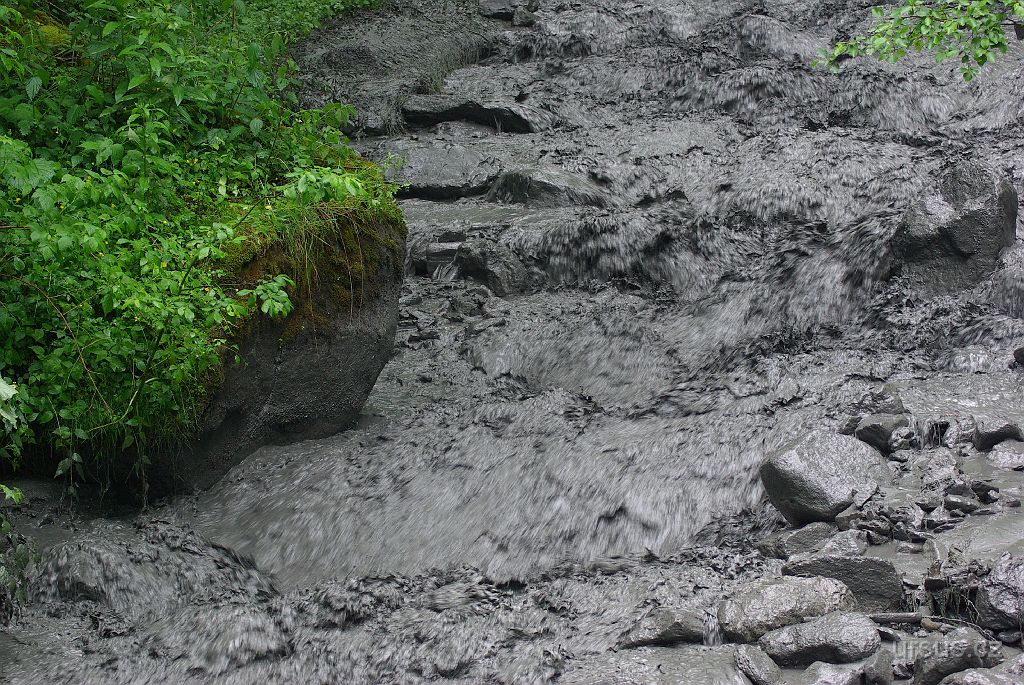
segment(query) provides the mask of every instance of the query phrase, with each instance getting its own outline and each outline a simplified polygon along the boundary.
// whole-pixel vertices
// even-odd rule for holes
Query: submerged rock
[[[760,468],[760,475],[772,504],[793,524],[802,524],[817,521],[832,521],[841,512],[852,504],[858,496],[867,497],[881,484],[891,481],[891,474],[885,460],[879,452],[857,439],[829,432],[816,432],[769,458]]]
[[[691,643],[702,644],[704,640],[704,612],[699,610],[656,608],[644,615],[619,641],[619,646],[627,648],[656,645],[665,646],[681,643]]]
[[[881,611],[901,608],[903,597],[903,587],[902,580],[894,565],[888,561],[872,557],[837,555],[831,554],[790,561],[783,568],[783,574],[807,577],[827,577],[840,581],[849,589],[855,598],[857,608],[866,611]]]
[[[532,167],[507,171],[500,175],[488,194],[487,199],[496,202],[524,204],[533,207],[554,207],[578,205],[604,206],[608,204],[607,196],[594,184],[588,180],[567,172],[552,168]]]
[[[879,649],[881,642],[877,627],[867,616],[837,611],[807,623],[788,626],[765,634],[759,641],[760,647],[778,664],[787,667],[806,666],[816,661],[827,661],[833,663],[850,663],[866,658]]]
[[[1017,211],[1017,194],[1011,182],[993,170],[973,162],[959,162],[947,171],[936,186],[907,212],[897,231],[894,241],[895,255],[901,266],[901,270],[913,280],[935,292],[949,292],[972,286],[990,274],[996,266],[1002,250],[1014,243]]]
[[[455,144],[418,143],[411,141],[401,141],[390,145],[386,149],[387,154],[398,159],[398,164],[389,171],[390,179],[406,186],[401,192],[405,196],[432,199],[452,199],[485,193],[501,170],[496,160],[477,151]]]
[[[530,108],[514,103],[490,102],[481,102],[463,97],[443,94],[412,95],[403,104],[402,113],[408,124],[417,127],[427,127],[450,121],[467,121],[491,127],[504,132],[517,133],[527,133],[549,128],[552,122],[549,114],[534,111]]]
[[[849,590],[840,582],[824,578],[779,578],[760,582],[744,589],[731,598],[725,600],[719,605],[718,617],[723,633],[728,639],[739,642],[753,642],[765,633],[778,628],[800,622],[806,618],[823,615],[837,610],[852,607],[854,599]]]

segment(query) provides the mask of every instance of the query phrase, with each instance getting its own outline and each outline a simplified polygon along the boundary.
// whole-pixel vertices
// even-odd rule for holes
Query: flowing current
[[[922,288],[901,276],[893,240],[907,211],[957,163],[985,163],[1021,189],[1024,178],[1024,50],[1018,45],[970,85],[950,66],[915,57],[897,65],[848,61],[838,75],[810,66],[820,49],[869,25],[868,3],[838,1],[543,0],[511,22],[480,17],[477,2],[418,0],[331,25],[298,48],[311,102],[355,101],[365,134],[355,140],[364,154],[394,165],[411,231],[396,350],[356,428],[333,438],[259,450],[209,491],[130,518],[85,517],[48,534],[32,603],[13,630],[0,636],[0,677],[12,683],[241,683],[596,682],[618,667],[605,658],[645,607],[716,598],[731,581],[760,570],[748,543],[777,521],[765,503],[756,468],[769,452],[816,427],[838,425],[843,407],[883,381],[934,376],[938,395],[970,374],[1003,371],[1024,336],[1021,261],[1012,250],[968,288]],[[721,655],[712,645],[696,663],[676,663],[664,682],[725,682]]]

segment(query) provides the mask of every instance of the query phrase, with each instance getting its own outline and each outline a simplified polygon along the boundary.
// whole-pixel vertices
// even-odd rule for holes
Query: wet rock
[[[1024,435],[1016,420],[995,416],[975,415],[975,422],[976,427],[972,442],[979,451],[988,451],[1001,442],[1009,440],[1024,441]]]
[[[1024,634],[1019,630],[1015,630],[1013,631],[1001,631],[996,635],[997,639],[1005,645],[1013,646],[1020,643]]]
[[[527,4],[527,0],[479,0],[479,10],[481,15],[491,18],[507,20],[512,20],[516,11],[521,9],[528,11]],[[534,7],[531,1],[530,7]]]
[[[782,673],[777,664],[760,648],[752,645],[740,645],[736,651],[736,664],[740,671],[749,678],[754,685],[775,685],[781,681]]]
[[[853,438],[828,432],[816,432],[769,458],[760,469],[761,478],[772,504],[793,524],[802,524],[818,521],[831,521],[861,495],[874,492],[880,483],[891,481],[891,474],[885,460],[878,451]]]
[[[815,522],[802,527],[796,530],[783,531],[773,535],[758,544],[758,549],[767,556],[782,559],[786,559],[797,554],[810,552],[816,549],[836,532],[836,528],[831,524],[823,522]]]
[[[388,146],[387,152],[402,161],[399,165],[389,170],[389,177],[395,182],[408,185],[401,192],[405,196],[439,200],[464,197],[485,193],[500,171],[500,166],[494,158],[457,144],[419,143],[412,141],[399,141]]]
[[[704,611],[698,610],[655,608],[644,615],[618,642],[618,646],[626,648],[657,645],[666,646],[681,643],[704,643]]]
[[[968,514],[977,511],[980,507],[979,503],[974,499],[958,495],[947,495],[944,499],[944,507],[950,511],[959,511]]]
[[[537,19],[535,15],[525,7],[517,7],[514,12],[512,18],[512,25],[520,27],[528,27],[534,25]]]
[[[862,681],[862,668],[855,666],[844,666],[821,662],[815,662],[802,673],[796,682],[800,685],[859,685]]]
[[[948,676],[941,681],[941,685],[1021,685],[1021,681],[1019,677],[1004,673],[991,669],[970,669]]]
[[[461,244],[453,261],[458,267],[460,276],[474,279],[484,283],[499,297],[519,292],[526,287],[527,279],[527,268],[510,248],[498,242],[480,238],[472,238]]]
[[[894,255],[902,267],[902,272],[921,285],[935,292],[951,292],[971,286],[988,276],[995,268],[1002,250],[1014,243],[1017,208],[1017,194],[1011,182],[993,170],[973,162],[962,162],[947,171],[935,188],[909,210],[900,224],[894,239]]]
[[[995,630],[1010,629],[1017,629],[1024,624],[1024,556],[1006,555],[1000,558],[991,571],[981,582],[976,603],[979,616],[978,621],[983,627]]]
[[[447,94],[411,95],[405,102],[402,108],[402,115],[411,127],[427,127],[450,121],[467,121],[491,127],[504,132],[517,133],[527,133],[545,129],[550,125],[549,118],[527,107],[511,102],[480,102],[460,96]]]
[[[989,463],[1000,468],[1012,470],[1024,469],[1024,442],[1013,440],[1001,442],[993,447],[985,456]]]
[[[522,204],[533,207],[555,207],[580,205],[605,206],[608,202],[606,195],[593,183],[576,175],[554,168],[529,167],[504,172],[498,178],[487,195],[487,200],[495,202]]]
[[[894,679],[893,663],[894,659],[894,655],[892,651],[886,647],[877,652],[863,664],[863,668],[865,685],[891,685]]]
[[[768,631],[797,623],[808,617],[820,616],[841,609],[849,608],[853,603],[853,597],[848,589],[840,582],[824,578],[778,578],[759,582],[742,590],[733,597],[722,601],[718,609],[718,619],[724,635],[730,640],[738,642],[753,642]]]
[[[866,658],[879,649],[881,642],[876,625],[865,615],[843,612],[834,612],[810,622],[784,627],[766,634],[759,640],[759,646],[778,664],[785,667],[797,667],[806,666],[816,661],[826,661],[832,663],[850,663]]]
[[[821,555],[858,556],[863,554],[866,550],[868,545],[866,533],[859,530],[848,530],[839,533],[831,537],[816,550]]]
[[[859,400],[850,407],[850,412],[861,414],[881,414],[896,415],[906,413],[906,409],[896,386],[890,383],[868,392],[861,396]]]
[[[920,447],[920,440],[913,428],[907,427],[902,427],[894,430],[890,436],[888,446],[889,458],[896,461],[905,462],[909,460],[909,456],[898,456],[900,452],[904,452],[910,450],[915,449]]]
[[[890,448],[890,439],[895,431],[909,426],[909,421],[905,415],[877,414],[863,417],[855,430],[855,436],[860,440],[883,452],[888,452]]]
[[[947,676],[971,668],[989,668],[1003,660],[1001,654],[994,650],[981,634],[970,628],[959,628],[951,632],[940,640],[931,644],[916,657],[914,668],[914,685],[938,685]]]
[[[900,608],[903,598],[903,586],[902,579],[892,563],[886,560],[871,557],[831,555],[819,555],[804,559],[788,561],[783,567],[783,573],[787,575],[810,577],[818,576],[836,579],[849,588],[856,600],[856,605],[859,609],[867,611],[882,611]]]

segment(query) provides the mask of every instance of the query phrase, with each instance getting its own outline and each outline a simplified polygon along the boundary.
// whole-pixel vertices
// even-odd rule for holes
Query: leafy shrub
[[[260,236],[238,230],[249,218],[287,241],[289,214],[307,204],[329,200],[370,207],[389,201],[394,191],[347,147],[339,130],[351,112],[339,105],[309,112],[298,109],[291,91],[295,66],[286,56],[279,32],[245,44],[237,28],[245,15],[243,3],[98,0],[68,13],[67,38],[57,45],[43,34],[38,11],[2,0],[0,16],[0,204],[0,372],[21,384],[14,406],[25,417],[1,455],[14,465],[28,453],[51,463],[73,491],[83,477],[107,483],[113,454],[130,449],[137,453],[136,472],[143,479],[149,453],[177,437],[197,417],[204,399],[204,380],[219,363],[237,325],[258,310],[275,317],[289,313],[291,279],[275,273],[254,286],[242,288],[224,262],[227,252]]]

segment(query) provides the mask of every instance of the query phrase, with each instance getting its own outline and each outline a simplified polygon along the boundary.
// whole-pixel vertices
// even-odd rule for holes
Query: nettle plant
[[[980,69],[1008,50],[1008,35],[1012,30],[1018,39],[1024,38],[1024,0],[905,0],[902,4],[892,8],[875,7],[872,11],[877,21],[868,33],[837,44],[832,51],[822,55],[822,62],[833,66],[842,59],[864,55],[872,55],[894,63],[912,51],[933,51],[938,61],[955,59],[965,80],[972,80]]]
[[[57,474],[67,478],[71,492],[84,477],[107,483],[111,454],[131,448],[137,453],[136,472],[143,479],[149,453],[196,419],[204,398],[203,379],[217,366],[237,324],[257,311],[277,317],[291,312],[290,277],[274,274],[240,291],[222,265],[226,252],[247,238],[238,228],[246,218],[279,202],[304,203],[311,189],[322,189],[328,200],[374,201],[348,165],[353,156],[339,131],[350,111],[341,107],[302,112],[291,95],[295,65],[286,57],[281,37],[241,45],[233,29],[245,10],[241,1],[185,4],[107,0],[87,4],[69,16],[64,33],[43,30],[57,21],[27,5],[0,1],[0,215],[0,372],[23,388],[11,401],[24,419],[14,430],[5,457],[12,463],[32,444],[34,454],[56,454]],[[227,205],[245,208],[236,222],[219,222]]]

